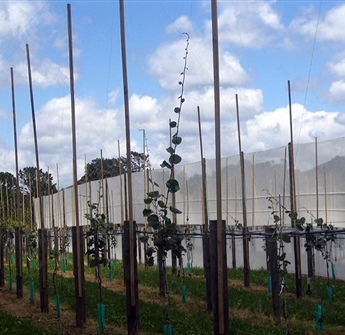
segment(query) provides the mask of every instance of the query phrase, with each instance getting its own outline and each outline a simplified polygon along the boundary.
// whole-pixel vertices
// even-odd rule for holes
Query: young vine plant
[[[189,35],[185,33],[187,37],[186,42],[183,71],[181,73],[182,77],[178,84],[181,86],[181,93],[179,97],[179,106],[175,107],[174,111],[177,117],[176,121],[170,121],[169,125],[172,132],[171,144],[166,150],[170,156],[168,160],[164,160],[161,164],[161,168],[166,168],[170,170],[169,178],[166,183],[167,191],[165,195],[154,189],[147,193],[147,198],[143,200],[145,204],[150,205],[151,208],[144,208],[143,213],[144,217],[147,217],[148,226],[154,230],[153,245],[148,248],[146,252],[148,260],[148,265],[154,265],[154,254],[160,251],[164,260],[168,251],[172,251],[173,255],[180,259],[185,251],[185,249],[182,245],[183,236],[179,235],[176,223],[171,219],[169,214],[173,215],[183,213],[178,209],[169,204],[169,196],[176,193],[180,190],[179,182],[174,177],[174,167],[182,161],[181,156],[177,154],[177,147],[183,142],[179,132],[182,108],[185,101],[184,95],[185,81],[187,69],[187,61],[189,42]],[[149,239],[148,235],[140,237],[143,243],[147,243]],[[158,186],[155,182],[152,184]]]

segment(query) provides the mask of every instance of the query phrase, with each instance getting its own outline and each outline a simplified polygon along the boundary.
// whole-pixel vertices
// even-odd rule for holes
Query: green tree
[[[120,175],[120,166],[123,173],[127,171],[127,158],[123,156],[119,158],[103,158],[103,177],[106,178],[112,177]],[[102,158],[96,158],[91,161],[91,163],[88,163],[86,167],[86,174],[82,176],[78,182],[79,184],[83,183],[87,180],[89,181],[93,181],[102,179]],[[143,170],[144,166],[144,155],[145,154],[131,151],[131,160],[132,172],[139,172]],[[146,161],[149,156],[145,156]]]
[[[7,219],[11,217],[13,213],[14,202],[15,196],[15,192],[16,178],[9,172],[0,172],[0,189],[1,187],[0,193],[1,191],[0,198],[0,213],[1,211],[0,217],[3,219]]]
[[[19,171],[19,176],[23,189],[26,194],[29,194],[34,197],[37,197],[37,167],[26,167]],[[53,178],[52,174],[47,171],[43,172],[41,168],[38,175],[38,179],[40,182],[41,195],[47,195],[49,188],[51,193],[57,193],[56,183],[53,183]]]

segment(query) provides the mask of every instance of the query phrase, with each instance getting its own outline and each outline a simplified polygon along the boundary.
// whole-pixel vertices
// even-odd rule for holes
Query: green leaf
[[[276,223],[280,221],[280,217],[278,215],[274,215],[274,222]]]
[[[154,264],[154,258],[153,257],[149,257],[147,261],[148,266],[153,266]]]
[[[148,216],[148,225],[154,229],[156,230],[157,229],[161,226],[158,215],[154,214],[150,214],[152,215]]]
[[[182,159],[179,155],[175,154],[171,154],[171,155],[169,159],[170,164],[179,164],[182,160]]]
[[[149,198],[155,198],[159,197],[159,191],[150,191],[152,192],[148,192],[147,195]]]
[[[146,204],[150,204],[153,200],[153,198],[147,198],[145,199],[144,200],[145,205]]]
[[[286,234],[282,234],[281,236],[282,240],[286,243],[290,243],[291,242],[291,238],[290,235]]]
[[[158,206],[161,208],[165,208],[165,202],[161,200],[158,201]]]
[[[170,154],[174,154],[175,152],[175,151],[172,147],[168,147],[167,149],[166,147],[166,151]]]
[[[143,236],[140,236],[140,241],[143,243],[147,243],[149,239],[149,236],[147,235]]]
[[[316,226],[322,226],[323,222],[323,219],[321,218],[318,218],[317,220],[316,218],[314,222],[318,225]]]
[[[174,110],[175,113],[180,113],[180,107],[175,107]]]
[[[181,214],[182,212],[178,209],[174,207],[170,206],[170,211],[175,214]]]
[[[298,223],[296,225],[297,230],[302,231],[304,231],[304,229],[303,225],[302,225]]]
[[[160,164],[161,168],[167,167],[167,168],[171,169],[171,165],[165,160]]]
[[[178,145],[182,142],[182,138],[179,136],[174,135],[172,138],[172,143]]]
[[[169,125],[171,128],[175,128],[177,125],[178,124],[174,121],[171,121],[169,124]]]
[[[150,209],[144,209],[143,211],[143,215],[144,217],[148,217],[149,215],[153,213],[154,212]]]
[[[157,252],[156,251],[154,247],[150,247],[146,250],[146,254],[148,257],[152,257],[153,253]]]
[[[168,188],[169,192],[174,193],[175,193],[180,189],[178,181],[174,179],[169,179],[166,183],[166,187]]]

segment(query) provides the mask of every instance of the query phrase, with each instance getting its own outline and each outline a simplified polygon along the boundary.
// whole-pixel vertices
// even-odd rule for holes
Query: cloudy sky
[[[295,143],[313,142],[315,137],[320,141],[345,136],[345,3],[338,1],[238,1],[224,0],[218,2],[221,94],[222,157],[238,154],[235,94],[238,94],[240,114],[243,152],[253,152],[284,146],[290,141],[287,82],[291,83]],[[186,32],[190,35],[190,39],[185,89],[185,102],[181,116],[181,134],[183,141],[178,149],[184,164],[199,161],[197,106],[200,106],[205,157],[214,159],[214,119],[211,18],[211,1],[126,0],[125,5],[128,72],[132,150],[142,152],[142,132],[138,129],[145,129],[151,163],[156,169],[168,155],[165,150],[169,143],[169,119],[177,118],[173,110],[178,104],[180,74],[183,69]],[[25,45],[29,43],[33,81],[40,162],[42,170],[49,169],[56,179],[56,165],[59,165],[60,187],[72,184],[72,151],[67,28],[67,3],[63,1],[0,1],[0,171],[15,172],[10,68],[13,66],[19,150],[19,168],[35,165],[32,124]],[[100,156],[101,149],[105,158],[118,157],[117,140],[121,143],[121,155],[125,152],[123,93],[118,1],[71,1],[72,6],[78,162],[79,178],[83,175],[85,154],[88,162]]]

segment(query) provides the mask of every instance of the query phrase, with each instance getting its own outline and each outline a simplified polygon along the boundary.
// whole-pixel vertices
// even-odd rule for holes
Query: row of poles
[[[206,232],[213,231],[212,242],[206,233],[203,243],[204,250],[209,250],[210,243],[217,246],[212,261],[204,257],[204,268],[209,268],[211,263],[215,267],[212,271],[214,278],[206,278],[209,283],[211,279],[214,283],[212,289],[214,318],[214,333],[221,335],[229,334],[229,314],[227,274],[225,226],[222,215],[221,145],[220,122],[220,93],[219,60],[217,0],[211,0],[213,56],[214,90],[215,144],[216,178],[216,219],[209,227],[207,211],[206,186],[206,164],[203,156],[199,107],[198,112],[201,154],[202,174],[204,221],[204,228]],[[84,253],[83,232],[79,219],[76,131],[74,81],[71,5],[67,3],[70,81],[71,116],[72,120],[73,174],[73,186],[75,217],[75,226],[72,230],[74,266],[76,309],[76,325],[84,328],[86,320],[84,261]],[[127,183],[128,218],[125,223],[125,235],[128,240],[128,250],[124,250],[123,261],[128,265],[125,275],[128,334],[140,334],[137,266],[135,224],[133,220],[133,203],[131,167],[131,160],[127,159]],[[41,312],[49,312],[48,292],[47,239],[47,232],[44,221],[43,205],[41,197],[40,184],[38,181],[37,188],[40,227],[39,232],[39,259]],[[246,210],[245,178],[244,169],[244,155],[241,145],[238,99],[236,94],[236,102],[241,173],[243,222],[243,250],[244,284],[247,288],[250,284],[249,239]],[[127,157],[131,157],[130,120],[126,52],[124,5],[124,0],[119,0],[124,103],[126,143],[126,149]],[[290,118],[290,128],[289,159],[291,212],[296,212],[296,197],[295,182],[290,81],[288,83]],[[26,44],[29,84],[37,170],[40,171],[32,82],[30,61],[29,46]],[[21,258],[22,252],[22,241],[20,233],[20,226],[16,232],[17,295],[20,299],[23,295],[23,287]],[[299,299],[302,295],[302,286],[300,254],[300,236],[294,236],[294,245],[296,288],[296,295]],[[16,196],[18,204],[20,196],[19,190],[17,142],[13,71],[11,67],[12,96],[16,160]],[[20,213],[18,208],[17,217],[19,222]],[[294,228],[294,220],[290,223]],[[207,296],[211,296],[208,291]]]

